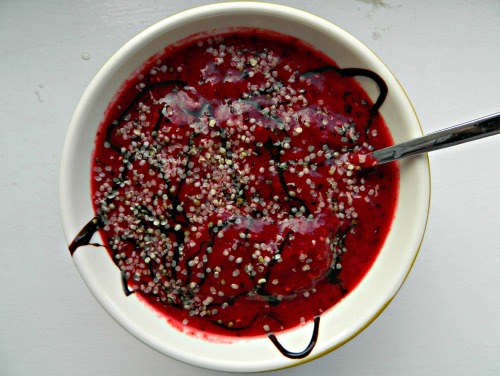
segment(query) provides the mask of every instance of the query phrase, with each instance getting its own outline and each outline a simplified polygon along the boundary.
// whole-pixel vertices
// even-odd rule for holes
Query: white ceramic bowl
[[[183,334],[170,326],[132,295],[126,298],[122,290],[120,273],[103,247],[86,246],[74,253],[74,262],[86,283],[96,298],[109,314],[129,332],[151,347],[171,357],[197,366],[226,371],[262,371],[292,366],[313,359],[337,348],[358,334],[374,320],[395,296],[408,274],[419,250],[427,220],[430,196],[430,175],[428,161],[424,155],[401,162],[399,202],[392,228],[383,248],[375,263],[358,287],[332,309],[322,315],[318,341],[311,354],[303,359],[290,359],[281,355],[267,337],[235,340],[227,343],[216,343]],[[68,244],[94,214],[91,202],[90,183],[90,165],[96,131],[103,118],[105,110],[122,83],[150,57],[164,50],[166,46],[199,32],[217,32],[229,27],[256,27],[273,30],[297,37],[329,55],[341,68],[348,67],[364,68],[374,71],[384,79],[388,87],[388,97],[380,110],[396,143],[422,135],[421,128],[410,102],[396,79],[375,54],[347,32],[318,17],[292,8],[265,3],[237,2],[205,6],[176,14],[152,26],[127,43],[102,67],[85,92],[75,112],[69,128],[64,146],[60,171],[60,200],[62,221]],[[312,323],[279,335],[280,342],[291,351],[301,351],[311,339]],[[376,97],[377,89],[370,80],[359,79],[361,84],[369,94]]]

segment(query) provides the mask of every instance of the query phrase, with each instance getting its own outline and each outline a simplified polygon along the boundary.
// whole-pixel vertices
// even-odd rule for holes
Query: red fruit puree
[[[151,59],[142,70],[125,84],[109,108],[96,136],[92,168],[92,198],[96,213],[93,223],[99,232],[115,264],[122,271],[126,294],[134,293],[178,328],[187,332],[234,336],[256,336],[283,331],[306,323],[331,308],[353,290],[373,264],[391,226],[398,194],[398,167],[394,163],[361,170],[359,166],[372,149],[392,145],[391,135],[377,110],[386,95],[384,82],[372,72],[359,69],[339,69],[331,59],[294,38],[261,30],[236,30],[230,33],[210,37],[200,36],[167,48],[164,53]],[[379,84],[381,92],[375,104],[356,82],[354,76],[368,76]],[[83,232],[75,241],[86,238]]]

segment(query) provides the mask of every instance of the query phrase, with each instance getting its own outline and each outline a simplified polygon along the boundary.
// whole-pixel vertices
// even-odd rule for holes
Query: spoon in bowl
[[[445,148],[486,137],[500,133],[500,112],[474,120],[441,130],[424,136],[375,151],[366,159],[366,163],[362,163],[361,167],[368,167],[393,161],[422,153],[429,152]]]

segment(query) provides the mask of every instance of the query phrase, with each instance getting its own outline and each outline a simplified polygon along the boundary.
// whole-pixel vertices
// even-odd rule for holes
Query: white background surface
[[[101,65],[125,42],[151,24],[169,15],[211,1],[133,0],[32,1],[26,0],[0,0],[0,160],[1,164],[0,259],[0,375],[218,375],[222,373],[195,368],[166,357],[142,344],[113,321],[98,304],[82,281],[67,250],[59,217],[58,196],[58,171],[64,136],[73,112],[85,88]],[[272,373],[276,375],[500,375],[500,182],[500,136],[487,139],[434,153],[430,156],[432,176],[432,202],[428,228],[419,256],[409,277],[396,298],[376,321],[357,337],[336,351],[305,365]],[[315,13],[342,27],[374,50],[399,79],[413,103],[426,133],[491,113],[500,111],[500,1],[438,0],[427,1],[391,0],[282,0],[277,2]]]

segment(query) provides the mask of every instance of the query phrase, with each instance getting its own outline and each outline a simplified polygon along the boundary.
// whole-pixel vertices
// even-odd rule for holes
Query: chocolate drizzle
[[[122,285],[125,296],[129,296],[135,293],[135,291],[130,289],[128,286],[128,280],[125,274],[123,272],[122,275]]]
[[[335,66],[328,65],[307,72],[301,75],[305,77],[312,74],[322,73],[332,71],[343,77],[354,77],[358,76],[370,78],[378,86],[379,92],[377,99],[370,109],[370,116],[365,131],[367,136],[375,117],[386,98],[388,93],[388,87],[383,78],[376,73],[367,69],[355,68],[339,68]],[[350,113],[351,109],[349,108],[345,110]]]
[[[315,316],[314,321],[314,326],[313,331],[310,342],[304,350],[299,352],[292,352],[286,349],[278,340],[274,334],[269,334],[268,337],[280,352],[286,357],[293,359],[300,359],[305,357],[309,355],[312,351],[316,345],[319,331],[320,316]]]
[[[95,217],[90,221],[88,222],[76,236],[68,247],[68,248],[72,257],[74,253],[79,247],[92,244],[90,242],[92,237],[96,231],[100,228],[101,222],[99,217]],[[99,244],[95,244],[96,246],[100,246]]]

